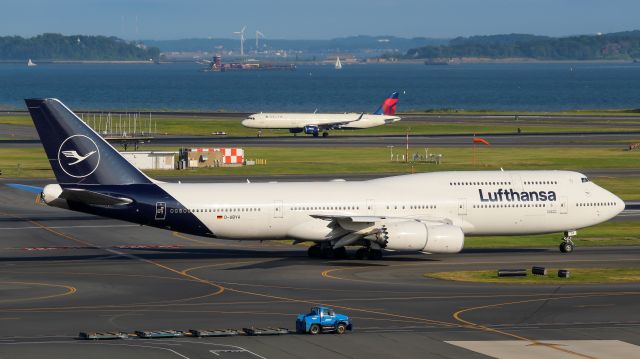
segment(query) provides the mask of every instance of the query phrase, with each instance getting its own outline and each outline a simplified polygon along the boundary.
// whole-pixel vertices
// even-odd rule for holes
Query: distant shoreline
[[[544,60],[528,58],[454,58],[447,64],[445,66],[450,65],[473,64],[575,64],[631,64],[636,63],[632,60],[551,60]],[[415,64],[424,65],[426,61],[441,60],[439,59],[428,59],[399,59],[391,61],[375,61],[375,59],[370,59],[366,64],[387,64],[391,65],[396,64]],[[431,65],[436,67],[439,65]]]
[[[503,58],[499,59],[489,58],[457,58],[445,65],[452,66],[466,64],[632,64],[637,63],[632,60],[545,60],[525,58]],[[116,65],[125,64],[153,65],[158,64],[168,65],[173,64],[197,64],[193,61],[167,60],[160,61],[130,60],[42,60],[32,59],[36,64],[84,64],[88,65],[101,64],[112,64]],[[392,60],[371,58],[362,62],[350,63],[346,63],[347,66],[358,65],[405,65],[409,64],[418,65],[424,65],[426,61],[431,59],[396,59]],[[303,65],[326,66],[328,63],[308,61],[290,61],[299,65]],[[22,60],[0,60],[0,65],[5,64],[24,64],[26,67],[26,61]],[[274,62],[265,60],[264,62]],[[279,63],[283,61],[276,61]]]
[[[153,61],[135,60],[43,60],[31,59],[36,65],[41,64],[157,64]],[[0,64],[24,64],[26,67],[26,61],[22,60],[1,60]]]

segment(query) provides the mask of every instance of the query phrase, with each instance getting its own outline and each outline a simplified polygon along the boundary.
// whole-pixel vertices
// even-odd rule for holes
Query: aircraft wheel
[[[574,246],[572,243],[566,242],[564,242],[560,244],[560,251],[563,253],[570,253],[574,250]]]
[[[370,249],[369,254],[369,259],[372,260],[378,260],[382,259],[382,251],[380,250]]]
[[[331,247],[321,248],[321,257],[324,258],[333,258],[335,254],[334,253],[333,249]]]
[[[368,257],[368,252],[367,248],[366,248],[362,247],[364,248],[359,248],[356,252],[356,258],[361,260],[369,258]]]
[[[329,133],[327,132],[323,132],[322,137],[328,137],[329,135]]]
[[[347,258],[347,252],[345,247],[341,247],[333,250],[334,258],[339,259],[343,259]]]
[[[308,256],[311,258],[320,258],[322,254],[322,253],[321,249],[319,245],[314,245],[308,248]]]
[[[319,135],[319,133],[313,133],[313,137],[318,137]]]

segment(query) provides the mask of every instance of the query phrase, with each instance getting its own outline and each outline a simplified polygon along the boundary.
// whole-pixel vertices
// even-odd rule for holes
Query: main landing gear
[[[379,260],[382,258],[382,251],[378,249],[374,249],[370,247],[362,247],[356,251],[356,258],[358,259]]]
[[[346,259],[348,256],[346,248],[342,247],[334,249],[329,243],[321,242],[322,243],[315,244],[308,248],[308,256],[311,258],[336,259]],[[382,259],[382,250],[373,248],[369,246],[365,246],[358,249],[355,254],[356,259],[365,260],[378,260]]]
[[[342,259],[347,258],[347,252],[345,247],[334,249],[331,247],[330,243],[326,243],[322,243],[313,245],[314,246],[309,247],[308,252],[308,256],[311,258],[338,259]]]
[[[565,233],[564,231],[563,241],[559,246],[560,251],[563,253],[571,253],[574,249],[575,245],[572,240],[572,237],[576,235],[578,233],[575,231],[566,231]]]

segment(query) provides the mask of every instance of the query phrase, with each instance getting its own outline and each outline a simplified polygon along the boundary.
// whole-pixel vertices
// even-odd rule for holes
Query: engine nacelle
[[[315,125],[305,125],[303,129],[305,134],[312,134],[316,135],[319,134],[319,127]]]
[[[464,234],[460,227],[442,224],[432,224],[428,225],[418,221],[404,221],[402,222],[396,222],[386,223],[381,230],[376,236],[381,246],[390,250],[407,251],[423,251],[433,253],[457,253],[461,251],[464,245]]]

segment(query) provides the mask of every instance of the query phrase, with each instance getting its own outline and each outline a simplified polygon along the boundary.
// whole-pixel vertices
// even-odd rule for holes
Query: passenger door
[[[458,199],[458,215],[462,216],[460,217],[467,215],[467,203],[466,199]]]
[[[375,213],[375,200],[371,199],[367,199],[369,200],[366,200],[366,206],[367,214],[370,215],[374,215]]]
[[[560,214],[567,214],[568,212],[568,200],[566,196],[561,196],[559,197],[560,201]]]
[[[274,208],[273,217],[276,218],[283,218],[283,201],[281,200],[278,200],[274,201]]]
[[[166,202],[156,202],[155,219],[156,220],[165,220],[166,216]]]

